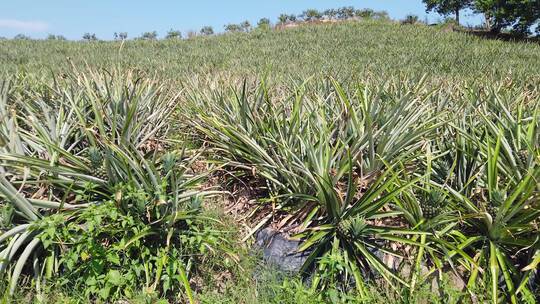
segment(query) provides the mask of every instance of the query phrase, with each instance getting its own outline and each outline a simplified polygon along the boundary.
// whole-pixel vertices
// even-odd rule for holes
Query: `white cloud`
[[[0,28],[16,30],[20,31],[37,32],[41,32],[45,31],[49,28],[49,24],[39,21],[26,21],[11,19],[0,19]]]

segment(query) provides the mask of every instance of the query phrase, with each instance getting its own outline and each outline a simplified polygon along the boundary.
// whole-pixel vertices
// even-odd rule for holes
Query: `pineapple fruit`
[[[88,159],[90,160],[91,170],[92,168],[91,174],[95,177],[105,181],[109,178],[108,177],[107,170],[106,170],[103,156],[101,152],[98,148],[94,147],[90,147],[89,149],[88,147]]]
[[[501,191],[494,191],[491,196],[492,200],[488,202],[485,203],[485,208],[487,213],[488,213],[494,220],[497,215],[500,207],[506,199],[506,194]]]
[[[175,165],[176,165],[177,159],[176,155],[173,153],[167,153],[163,155],[162,160],[162,175],[164,176],[174,169]]]
[[[441,192],[437,191],[431,191],[426,199],[421,201],[420,205],[424,218],[429,219],[433,218],[437,216],[441,213],[444,203],[444,196]]]
[[[518,153],[518,157],[522,164],[526,165],[527,164],[528,164],[529,155],[528,150],[523,149],[525,150],[520,150]]]

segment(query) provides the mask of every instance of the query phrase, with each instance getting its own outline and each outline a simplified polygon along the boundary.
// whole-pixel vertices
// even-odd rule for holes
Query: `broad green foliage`
[[[494,31],[500,31],[506,27],[510,27],[516,32],[523,35],[530,34],[532,30],[535,30],[536,34],[540,34],[540,27],[537,25],[540,20],[540,3],[536,0],[511,0],[507,1],[495,0],[476,0],[474,3],[474,8],[475,10],[484,14],[489,27]]]
[[[540,33],[540,27],[538,27],[538,21],[540,21],[540,3],[536,0],[512,0],[508,1],[504,0],[423,0],[427,11],[434,11],[445,16],[453,14],[457,23],[459,24],[460,16],[460,11],[467,9],[471,9],[479,13],[484,14],[486,25],[491,31],[498,32],[508,27],[512,28],[515,33],[522,35],[526,35],[531,34],[532,30],[535,30],[537,34]]]
[[[426,6],[426,11],[434,11],[440,14],[445,16],[453,14],[457,23],[460,24],[460,12],[464,9],[471,8],[473,4],[473,0],[423,0]]]

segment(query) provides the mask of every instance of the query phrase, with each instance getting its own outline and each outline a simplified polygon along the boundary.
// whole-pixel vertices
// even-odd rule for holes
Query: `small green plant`
[[[49,280],[53,279],[60,287],[64,286],[84,291],[84,296],[88,299],[114,300],[133,297],[137,292],[142,291],[150,296],[154,294],[163,297],[176,298],[180,294],[187,294],[186,298],[192,297],[187,277],[194,271],[193,266],[198,263],[198,256],[208,254],[208,250],[222,241],[218,233],[206,228],[199,215],[200,203],[194,202],[185,207],[185,214],[173,225],[166,229],[154,224],[149,224],[148,219],[137,210],[130,208],[126,211],[118,207],[134,203],[135,199],[149,199],[138,193],[127,192],[123,200],[104,202],[73,213],[61,213],[45,218],[40,222],[35,224],[32,229],[39,232],[38,237],[48,254],[45,260],[45,277]]]

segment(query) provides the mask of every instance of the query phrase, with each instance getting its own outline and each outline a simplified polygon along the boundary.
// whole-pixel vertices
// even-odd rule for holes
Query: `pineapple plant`
[[[95,147],[90,147],[87,152],[88,154],[88,158],[90,162],[91,170],[91,174],[95,177],[105,181],[107,181],[108,177],[107,171],[105,167],[105,164],[103,155],[99,149]]]

